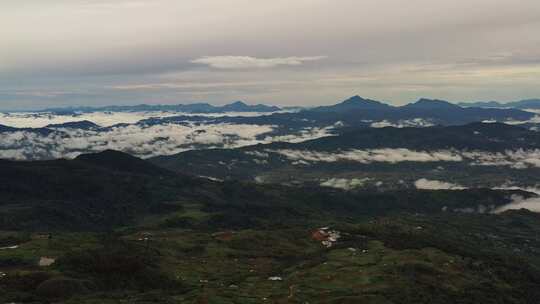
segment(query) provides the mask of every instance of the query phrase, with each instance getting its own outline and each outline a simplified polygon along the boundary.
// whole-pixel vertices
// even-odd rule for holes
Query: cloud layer
[[[539,96],[540,68],[540,2],[536,0],[440,0],[419,0],[403,5],[403,0],[341,0],[337,3],[325,0],[265,1],[232,0],[228,1],[122,0],[111,1],[99,0],[2,0],[0,12],[2,45],[0,52],[0,109],[19,109],[76,104],[100,104],[169,103],[207,101],[220,104],[237,99],[278,104],[327,104],[357,94],[401,104],[425,96],[458,101],[477,100],[512,100]],[[136,82],[140,88],[117,90],[112,87],[128,87]],[[327,59],[314,61],[324,54]]]
[[[21,160],[42,159],[71,158],[83,153],[96,152],[111,149],[127,152],[140,157],[148,157],[173,154],[192,149],[200,148],[223,147],[230,148],[260,143],[255,137],[273,131],[273,126],[262,126],[235,124],[213,124],[209,125],[181,124],[166,124],[152,126],[136,125],[118,126],[105,131],[61,129],[47,135],[29,131],[21,131],[5,133],[0,133],[0,158]]]
[[[179,113],[93,113],[71,116],[25,113],[23,114],[5,114],[0,122],[21,128],[40,128],[50,124],[59,124],[67,122],[88,120],[108,128],[77,129],[62,127],[50,127],[44,131],[37,129],[20,130],[0,133],[0,159],[31,160],[66,158],[72,158],[82,153],[98,152],[108,149],[123,151],[144,158],[162,155],[169,155],[193,149],[214,148],[233,148],[261,143],[268,143],[277,141],[290,142],[297,142],[331,135],[334,126],[306,128],[287,133],[277,132],[278,126],[211,122],[210,117],[222,115],[233,115],[238,113],[211,114],[208,121],[193,121],[188,114],[181,120],[169,123],[165,122],[148,124],[140,121],[158,114],[162,117],[177,115]],[[244,113],[249,116],[257,113]]]
[[[199,113],[195,114],[191,113],[173,112],[147,112],[99,112],[85,113],[70,115],[59,115],[50,113],[26,112],[0,113],[0,124],[17,128],[41,128],[53,124],[61,124],[69,122],[90,121],[100,126],[105,127],[112,126],[118,124],[133,124],[145,119],[154,118],[163,118],[175,116],[183,116],[222,117],[226,116],[245,117],[250,117],[268,115],[272,113],[244,112],[205,113]]]

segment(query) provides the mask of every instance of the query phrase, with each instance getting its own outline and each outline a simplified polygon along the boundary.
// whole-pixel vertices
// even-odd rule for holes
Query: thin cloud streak
[[[192,63],[204,64],[216,69],[239,69],[262,68],[273,68],[281,65],[290,66],[296,66],[301,65],[309,61],[315,61],[324,59],[326,56],[297,57],[271,58],[258,58],[247,56],[208,56],[192,60]]]

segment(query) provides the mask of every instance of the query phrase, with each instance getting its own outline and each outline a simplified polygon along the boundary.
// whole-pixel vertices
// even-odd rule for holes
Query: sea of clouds
[[[146,111],[144,112],[101,112],[81,113],[69,115],[62,115],[51,113],[42,112],[0,113],[0,124],[17,128],[42,128],[52,124],[61,124],[69,122],[90,121],[102,127],[107,127],[119,124],[133,124],[145,119],[154,118],[163,118],[177,116],[184,116],[222,117],[251,117],[269,115],[274,113],[265,112],[261,113],[257,112],[235,112],[213,113],[192,113],[161,111]]]
[[[106,128],[88,129],[62,128],[50,128],[45,133],[34,130],[20,130],[0,133],[0,158],[16,160],[37,160],[67,158],[73,158],[84,153],[98,152],[109,149],[126,152],[139,157],[145,158],[162,155],[169,155],[193,149],[212,148],[233,148],[262,143],[278,141],[297,142],[332,135],[333,126],[322,128],[306,128],[289,133],[275,132],[278,127],[273,125],[259,125],[236,123],[194,122],[189,120],[189,114],[184,121],[150,124],[140,123],[141,120],[156,117],[175,116],[179,113],[155,112],[105,112],[76,115],[61,115],[28,113],[0,114],[0,124],[20,128],[40,128],[53,124],[60,124],[68,122],[89,121]],[[207,115],[208,117],[241,115],[250,116],[262,115],[259,113],[221,113]]]
[[[173,154],[199,147],[237,147],[257,143],[256,137],[272,131],[272,126],[260,126],[236,124],[213,124],[207,125],[181,124],[146,125],[124,125],[103,130],[60,129],[56,132],[45,134],[29,131],[21,131],[0,133],[0,154],[3,158],[20,160],[43,159],[72,158],[82,153],[97,152],[109,149],[123,151],[141,157],[148,157]]]

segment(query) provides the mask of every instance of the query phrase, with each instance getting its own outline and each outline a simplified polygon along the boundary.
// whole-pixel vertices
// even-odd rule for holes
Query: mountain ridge
[[[518,101],[508,102],[505,103],[496,101],[476,102],[462,102],[457,104],[463,107],[472,107],[495,108],[506,108],[529,109],[540,109],[540,99],[536,98],[531,99],[527,99]]]
[[[219,113],[232,111],[245,112],[274,112],[282,110],[280,107],[261,104],[249,105],[241,101],[237,101],[232,103],[221,106],[215,106],[208,103],[200,103],[184,104],[168,105],[164,104],[156,105],[145,104],[118,106],[107,106],[93,107],[83,106],[50,108],[38,111],[39,112],[48,112],[60,114],[84,113],[97,112],[128,112],[151,111],[172,111],[192,113]]]

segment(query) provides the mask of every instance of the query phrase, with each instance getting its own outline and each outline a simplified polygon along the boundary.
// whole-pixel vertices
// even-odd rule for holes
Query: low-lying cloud
[[[516,169],[524,169],[533,167],[540,168],[540,150],[536,149],[526,150],[522,149],[499,152],[473,151],[446,150],[424,151],[418,151],[402,148],[383,148],[379,149],[355,149],[344,151],[329,152],[323,151],[295,150],[290,149],[274,150],[268,150],[268,152],[278,153],[284,156],[288,159],[297,163],[305,165],[311,163],[349,161],[367,164],[380,162],[385,163],[416,162],[465,162],[472,166],[504,166]]]
[[[345,178],[331,178],[319,184],[324,187],[338,188],[337,189],[349,190],[361,187],[365,185],[365,183],[372,179],[368,178],[353,178],[349,179]]]
[[[540,213],[540,197],[525,198],[519,195],[512,195],[512,203],[497,208],[492,212],[498,214],[510,210],[515,210],[526,209],[532,212]]]
[[[21,160],[71,158],[83,153],[96,152],[111,149],[127,152],[140,157],[148,157],[173,154],[192,149],[204,147],[224,147],[231,148],[254,144],[258,143],[257,136],[273,131],[273,126],[262,125],[226,124],[217,124],[202,125],[188,124],[164,124],[148,126],[135,124],[131,125],[123,125],[104,130],[59,129],[48,134],[29,131],[21,131],[0,133],[0,158]]]
[[[420,118],[416,118],[414,119],[404,120],[400,120],[396,122],[392,122],[387,120],[380,121],[371,123],[371,127],[375,128],[392,127],[398,128],[413,127],[431,127],[435,125],[432,121]]]
[[[520,149],[515,150],[507,150],[503,152],[492,153],[475,151],[473,152],[463,152],[463,157],[469,159],[473,160],[472,164],[482,166],[507,166],[516,169],[522,169],[530,167],[540,167],[540,149],[534,149],[528,150]]]
[[[458,162],[464,159],[454,151],[445,151],[447,150],[429,152],[427,151],[414,151],[403,148],[392,149],[394,148],[386,148],[384,149],[374,149],[360,150],[356,149],[352,150],[336,152],[328,152],[282,149],[284,150],[270,150],[268,151],[280,154],[291,160],[295,161],[314,162],[327,162],[350,161],[368,164],[375,162],[395,163],[404,162],[436,162],[445,161]]]
[[[462,190],[467,188],[457,184],[436,180],[430,180],[423,178],[418,180],[414,182],[414,184],[417,189],[430,190]]]
[[[109,149],[123,151],[142,158],[164,155],[170,155],[193,149],[222,148],[233,148],[277,141],[297,142],[331,135],[332,126],[324,128],[307,128],[284,135],[280,132],[276,132],[278,126],[270,125],[236,124],[232,123],[198,123],[187,121],[182,121],[177,123],[143,124],[120,124],[107,128],[88,129],[56,128],[40,132],[36,130],[20,130],[0,133],[0,158],[16,160],[39,160],[77,157],[79,154],[98,152]]]
[[[540,213],[540,197],[537,195],[540,195],[540,188],[537,186],[521,187],[517,186],[505,185],[501,185],[503,186],[493,188],[496,190],[520,190],[536,194],[537,196],[526,198],[521,195],[511,195],[512,202],[509,204],[501,206],[492,211],[492,213],[501,213],[510,210],[515,210],[526,209],[530,211]]]
[[[107,127],[122,123],[131,124],[136,123],[142,120],[156,117],[163,118],[177,116],[227,117],[233,116],[240,117],[250,117],[268,115],[272,114],[267,112],[262,113],[256,112],[235,112],[213,113],[186,113],[180,112],[158,111],[155,112],[149,111],[143,112],[102,112],[80,113],[69,115],[61,115],[43,112],[37,113],[28,112],[12,113],[0,113],[0,124],[17,128],[40,128],[45,127],[51,124],[61,124],[69,122],[90,121],[102,127]]]

